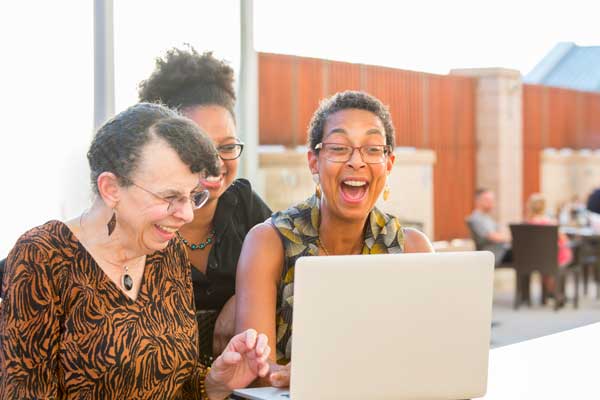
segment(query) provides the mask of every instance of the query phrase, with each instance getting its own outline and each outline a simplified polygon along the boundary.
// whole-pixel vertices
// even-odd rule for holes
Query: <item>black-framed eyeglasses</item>
[[[129,183],[142,190],[167,203],[168,203],[167,212],[169,213],[173,213],[177,210],[187,205],[187,203],[191,204],[193,210],[198,209],[202,207],[208,200],[210,195],[208,190],[201,190],[193,192],[189,196],[170,196],[164,197],[153,192],[141,186],[130,180],[128,180]]]
[[[234,160],[240,157],[242,153],[244,147],[244,143],[238,142],[239,143],[234,143],[217,146],[217,150],[220,158],[223,160]]]
[[[385,163],[387,156],[393,151],[390,145],[365,145],[356,147],[348,145],[336,143],[329,143],[321,142],[315,146],[315,150],[319,150],[328,161],[341,163],[348,162],[352,157],[354,151],[358,149],[363,161],[368,164],[372,164]]]

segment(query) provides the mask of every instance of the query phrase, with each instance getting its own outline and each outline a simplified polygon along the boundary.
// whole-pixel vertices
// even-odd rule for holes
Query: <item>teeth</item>
[[[221,178],[220,176],[216,177],[218,176],[210,176],[205,179],[205,180],[211,182],[218,182]]]
[[[366,182],[362,181],[358,181],[348,180],[349,181],[344,181],[343,183],[350,186],[357,187],[361,187],[366,185]]]
[[[157,225],[159,228],[163,230],[172,233],[174,233],[178,230],[175,228],[173,228],[161,225]]]

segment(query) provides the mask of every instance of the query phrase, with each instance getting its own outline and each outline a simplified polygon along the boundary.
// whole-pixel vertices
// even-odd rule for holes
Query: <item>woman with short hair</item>
[[[209,139],[189,120],[162,106],[151,104],[138,104],[122,112],[102,126],[96,134],[88,152],[92,184],[96,197],[90,209],[71,221],[50,221],[27,232],[19,239],[7,258],[3,287],[4,296],[0,317],[0,399],[42,398],[47,399],[168,399],[223,399],[235,388],[243,387],[268,370],[266,359],[270,351],[265,337],[250,329],[234,337],[209,370],[198,362],[197,331],[189,264],[183,244],[175,237],[178,230],[193,219],[194,210],[204,206],[209,194],[200,184],[201,176],[218,173],[217,154]]]

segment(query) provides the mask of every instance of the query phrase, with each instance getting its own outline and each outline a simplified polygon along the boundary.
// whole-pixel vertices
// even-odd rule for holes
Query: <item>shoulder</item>
[[[277,277],[284,255],[284,248],[278,232],[272,224],[268,222],[264,222],[258,224],[251,229],[245,238],[238,266],[238,276],[249,273],[254,274]]]
[[[408,253],[425,252],[434,252],[433,248],[431,243],[425,234],[413,228],[402,228],[403,233],[404,237],[404,252]]]
[[[27,280],[27,285],[31,285],[34,282],[42,282],[54,274],[51,272],[57,267],[64,266],[65,256],[68,256],[67,248],[73,244],[74,238],[70,233],[69,228],[63,223],[59,221],[50,221],[24,233],[17,241],[8,256],[5,263],[4,282],[8,279],[12,284],[23,279]],[[60,256],[61,252],[64,256]]]
[[[15,244],[12,252],[17,252],[28,254],[27,250],[36,251],[40,254],[44,254],[56,251],[61,249],[74,240],[69,228],[63,223],[57,220],[53,220],[41,225],[33,228],[21,235]]]

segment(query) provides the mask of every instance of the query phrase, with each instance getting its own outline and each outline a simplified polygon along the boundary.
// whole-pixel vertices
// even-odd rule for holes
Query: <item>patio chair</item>
[[[516,273],[516,284],[514,308],[518,309],[524,297],[524,292],[528,292],[528,287],[523,286],[528,283],[532,273],[536,271],[545,276],[553,276],[555,280],[554,290],[555,310],[559,309],[562,305],[562,299],[566,300],[565,285],[567,275],[572,274],[575,282],[575,294],[573,300],[575,308],[578,308],[580,266],[574,263],[567,267],[559,268],[558,261],[558,225],[511,224],[510,228],[512,237],[513,262]],[[542,285],[542,303],[545,304],[548,295]],[[532,302],[527,298],[528,306]]]

